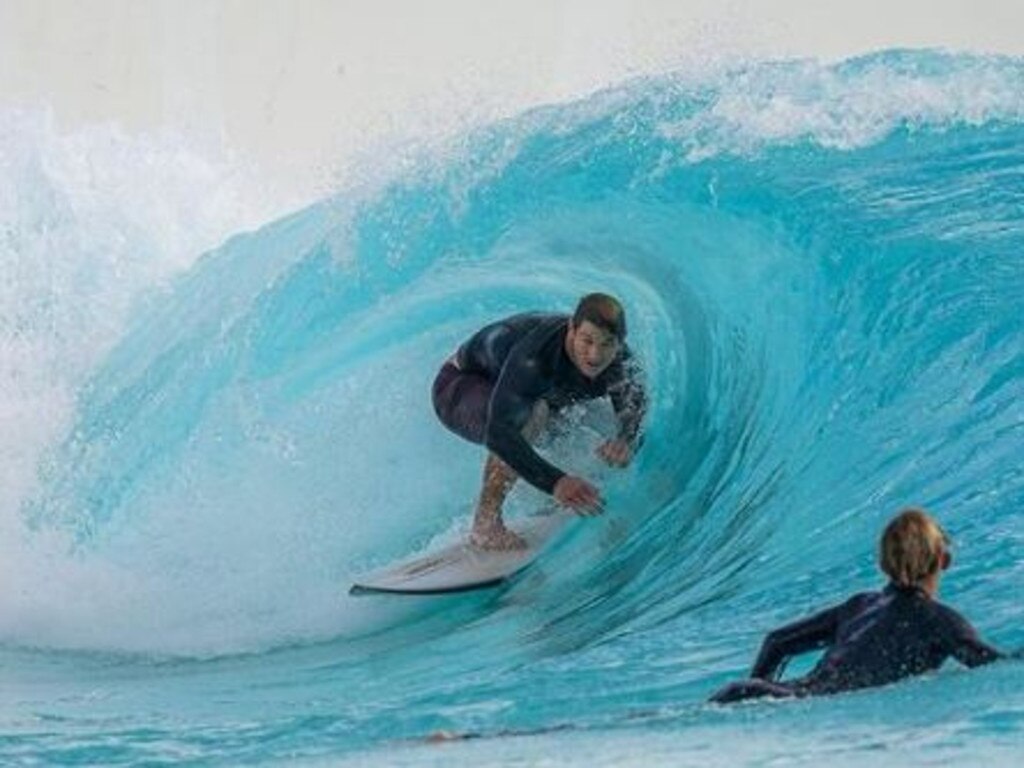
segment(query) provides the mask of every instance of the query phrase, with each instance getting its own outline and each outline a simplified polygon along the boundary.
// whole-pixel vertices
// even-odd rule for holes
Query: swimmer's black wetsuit
[[[625,343],[616,359],[593,381],[577,370],[564,348],[569,316],[527,312],[484,327],[459,347],[455,355],[443,366],[434,383],[433,399],[436,412],[444,424],[464,438],[487,446],[527,482],[550,494],[564,473],[541,457],[522,434],[536,401],[543,399],[554,413],[575,402],[609,396],[620,423],[619,437],[635,445],[646,404],[645,393]]]
[[[953,609],[931,598],[920,588],[906,588],[890,583],[883,591],[857,594],[842,604],[771,632],[766,638],[751,673],[751,679],[730,684],[712,696],[711,702],[723,703],[764,696],[784,697],[826,694],[885,684],[936,669],[951,655],[969,668],[989,663],[1005,655],[982,641],[971,624]],[[819,663],[806,677],[780,683],[774,679],[788,657],[821,648],[828,649]]]

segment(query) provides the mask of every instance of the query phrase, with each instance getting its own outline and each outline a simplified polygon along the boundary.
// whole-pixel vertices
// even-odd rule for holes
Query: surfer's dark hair
[[[572,318],[572,324],[574,329],[579,327],[584,321],[588,321],[611,334],[621,341],[626,337],[626,325],[625,312],[619,301],[610,295],[599,293],[592,293],[585,296],[579,301]]]

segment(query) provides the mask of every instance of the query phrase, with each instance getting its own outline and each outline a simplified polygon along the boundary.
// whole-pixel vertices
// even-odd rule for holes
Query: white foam
[[[37,466],[46,449],[64,437],[74,413],[76,391],[119,337],[133,306],[149,291],[157,290],[232,233],[250,228],[282,211],[283,203],[226,153],[194,146],[184,136],[128,136],[115,126],[93,126],[65,134],[56,128],[50,111],[0,110],[0,333],[0,634],[16,625],[20,635],[30,637],[36,618],[58,616],[82,629],[89,621],[74,622],[90,603],[80,590],[88,583],[94,591],[131,589],[132,579],[91,570],[91,579],[83,581],[83,565],[67,557],[67,543],[54,534],[27,537],[20,507],[37,489]]]
[[[943,126],[951,124],[979,125],[991,120],[1019,121],[1024,115],[1024,91],[1020,87],[1022,67],[1009,59],[936,57],[934,69],[903,66],[886,59],[874,59],[862,66],[831,67],[816,61],[789,62],[751,67],[737,72],[728,72],[700,88],[714,91],[707,107],[684,119],[664,122],[662,134],[680,143],[690,160],[697,161],[723,153],[747,154],[769,146],[788,145],[804,140],[826,147],[845,150],[872,145],[899,127]],[[914,54],[914,63],[927,60],[928,54]]]

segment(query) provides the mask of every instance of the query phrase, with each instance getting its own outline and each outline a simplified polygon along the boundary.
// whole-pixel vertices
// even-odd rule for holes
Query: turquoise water
[[[65,413],[44,435],[8,441],[0,620],[0,758],[2,763],[305,763],[634,765],[640,760],[729,765],[772,762],[859,764],[875,755],[921,764],[961,758],[1009,765],[1024,744],[1024,671],[1010,661],[968,673],[954,668],[897,686],[822,700],[711,708],[702,703],[717,686],[746,672],[766,630],[855,591],[879,586],[874,541],[891,513],[910,502],[932,509],[955,538],[957,556],[941,592],[1000,647],[1020,647],[1024,480],[1019,459],[1024,428],[1024,61],[889,51],[831,66],[805,61],[763,63],[719,73],[642,79],[483,129],[386,182],[350,189],[253,232],[239,232],[170,282],[138,289],[121,302],[116,342],[68,359],[91,316],[53,324],[49,306],[72,306],[91,274],[68,265],[60,288],[30,280],[22,245],[52,231],[53,189],[25,195],[3,251],[15,266],[3,326],[5,350],[28,338],[46,352],[32,370],[74,385]],[[482,323],[523,308],[566,308],[590,289],[621,296],[652,395],[644,448],[628,471],[602,469],[591,454],[609,417],[600,403],[577,414],[579,439],[555,438],[548,447],[559,462],[599,481],[609,501],[605,517],[577,522],[523,577],[498,591],[418,600],[346,597],[351,576],[465,531],[483,456],[436,424],[427,394],[440,360]],[[525,515],[543,500],[528,488],[516,491],[507,514]],[[439,730],[483,737],[440,746],[422,740]],[[7,409],[20,410],[28,388],[8,385]]]

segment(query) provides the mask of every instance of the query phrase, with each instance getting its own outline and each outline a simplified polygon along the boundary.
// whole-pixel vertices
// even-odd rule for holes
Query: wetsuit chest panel
[[[600,377],[590,381],[578,371],[565,350],[565,340],[570,318],[566,315],[530,313],[512,316],[480,330],[462,345],[456,354],[456,363],[463,372],[481,375],[494,385],[489,399],[483,443],[529,483],[549,494],[564,473],[538,454],[524,437],[522,431],[536,402],[543,398],[555,412],[573,402],[595,398],[608,394],[609,384],[624,375],[622,364],[616,359]]]
[[[595,380],[588,379],[575,368],[564,349],[565,335],[569,320],[569,316],[541,313],[526,313],[510,317],[483,328],[461,346],[456,355],[461,370],[481,373],[492,381],[498,381],[507,363],[523,367],[515,378],[525,397],[545,399],[553,410],[558,410],[576,402],[598,398],[607,394],[609,383],[623,376],[621,365],[617,360]]]

